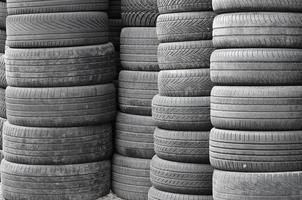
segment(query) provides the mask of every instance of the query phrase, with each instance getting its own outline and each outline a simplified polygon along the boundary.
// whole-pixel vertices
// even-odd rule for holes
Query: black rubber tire
[[[25,88],[7,87],[6,92],[7,117],[9,122],[14,125],[38,127],[58,127],[83,126],[103,124],[110,122],[114,119],[116,112],[116,93],[113,84],[105,84],[103,85],[82,86],[76,87],[42,88]]]
[[[190,163],[209,163],[209,132],[194,131],[173,131],[161,129],[157,128],[154,133],[154,149],[157,156],[163,159],[172,161]]]
[[[157,0],[121,0],[121,16],[123,23],[124,27],[155,27],[156,25],[156,20],[159,15],[157,7]]]
[[[213,0],[213,8],[216,13],[223,13],[227,12],[231,13],[236,12],[253,12],[260,11],[279,12],[301,12],[302,8],[302,2],[299,0],[264,0],[266,1],[258,0]]]
[[[213,177],[213,196],[215,200],[281,200],[285,200],[302,199],[302,193],[301,195],[302,187],[302,171],[291,172],[269,173],[253,173],[231,172],[215,170]]]
[[[86,1],[78,0],[7,0],[7,10],[9,15],[29,14],[36,13],[45,13],[68,12],[72,12],[93,11],[103,11],[107,10],[109,5],[109,1],[107,0],[84,0]]]
[[[141,159],[123,156],[116,154],[113,156],[112,167],[112,191],[119,197],[123,199],[130,200],[143,200],[147,199],[148,191],[151,186],[150,175],[150,159]]]
[[[156,28],[150,27],[132,27],[130,28],[123,28],[121,34],[121,44],[120,51],[121,63],[124,69],[128,70],[143,71],[159,71],[159,68],[157,58],[157,51],[159,43],[156,32]]]
[[[152,116],[152,106],[151,108],[152,99],[158,92],[157,80],[158,78],[158,72],[131,71],[126,71],[122,70],[119,75],[119,84],[118,95],[119,107],[121,111],[130,114],[139,115]]]
[[[212,129],[210,136],[210,157],[211,165],[216,169],[228,171],[259,172],[266,172],[299,171],[302,169],[302,131],[266,132],[239,131],[216,129]]]
[[[223,49],[214,51],[211,57],[211,80],[215,83],[221,85],[285,85],[302,85],[302,49],[263,49]]]
[[[185,69],[210,68],[210,58],[211,54],[214,50],[214,48],[211,40],[204,40],[202,41],[189,41],[181,42],[163,43],[159,44],[158,51],[158,63],[161,70],[172,70]]]
[[[139,158],[151,159],[155,155],[154,148],[154,144],[153,134],[156,127],[154,122],[151,116],[132,115],[123,113],[118,113],[116,118],[115,131],[115,144],[116,152],[124,156]]]
[[[120,50],[120,36],[122,28],[122,23],[121,19],[109,19],[109,40],[114,46],[116,51],[119,52]]]
[[[240,13],[222,14],[215,17],[213,25],[213,43],[215,48],[297,48],[301,48],[302,44],[302,13],[288,13],[266,12],[249,12],[247,13]]]
[[[212,178],[213,168],[208,164],[196,164],[176,162],[169,161],[161,159],[156,156],[154,156],[151,162],[150,171],[150,178],[153,186],[159,190],[167,192],[182,194],[201,195],[208,195],[212,194]]]
[[[24,199],[37,200],[56,200],[60,199],[71,200],[94,200],[106,195],[110,192],[110,167],[111,169],[110,161],[106,161],[73,165],[29,165],[17,164],[2,160],[1,166],[2,182],[1,184],[3,197],[6,199],[20,200]]]
[[[302,130],[302,86],[258,87],[229,87],[217,86],[212,89],[211,104],[211,120],[214,127],[222,129],[239,130],[275,131],[282,130]]]
[[[161,14],[170,13],[184,12],[203,11],[212,11],[212,4],[211,0],[157,0],[157,4],[159,11]]]
[[[188,97],[203,96],[210,96],[211,90],[213,85],[210,79],[210,69],[190,69],[188,70],[163,70],[159,72],[158,81],[159,94],[162,96]]]
[[[116,72],[114,60],[114,46],[110,43],[101,45],[85,46],[60,48],[18,49],[8,48],[6,52],[6,61],[7,81],[10,86],[21,87],[53,87],[76,86],[109,83],[113,81]]]
[[[153,187],[151,187],[148,193],[148,200],[213,200],[213,199],[212,195],[197,195],[181,194],[166,192],[161,191]]]
[[[189,131],[199,131],[201,130],[206,131],[211,129],[212,127],[210,120],[210,97],[168,97],[157,95],[153,98],[152,105],[152,115],[158,127],[164,129],[170,130]]]
[[[7,17],[7,38],[6,45],[12,48],[28,48],[51,47],[58,47],[75,46],[90,45],[103,44],[109,42],[108,33],[109,29],[108,24],[108,15],[104,12],[68,12],[64,13],[49,13],[35,14],[13,15]]]
[[[112,152],[112,129],[111,124],[107,124],[100,126],[89,126],[65,128],[39,128],[18,126],[10,124],[6,122],[3,129],[3,151],[5,159],[10,162],[34,165],[57,165],[87,163],[110,159]]]
[[[185,41],[204,40],[208,40],[212,39],[212,26],[213,20],[215,15],[214,12],[183,12],[185,13],[180,13],[164,14],[160,15],[157,20],[157,33],[159,41],[163,43],[166,42],[180,42]]]
[[[6,25],[7,9],[7,7],[6,9],[7,3],[3,2],[0,2],[0,28],[5,30],[6,26]]]
[[[5,55],[1,53],[0,54],[0,86],[1,88],[5,88],[7,87],[6,74],[6,68],[5,59]]]
[[[108,15],[110,19],[121,19],[121,0],[109,0],[109,4]]]

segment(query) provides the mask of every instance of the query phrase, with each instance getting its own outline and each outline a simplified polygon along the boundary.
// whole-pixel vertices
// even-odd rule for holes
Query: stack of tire
[[[155,22],[158,15],[156,0],[122,0],[121,14],[124,27],[122,30],[120,38],[120,57],[122,69],[119,75],[118,102],[120,111],[117,116],[115,126],[115,147],[116,153],[113,158],[112,187],[113,191],[118,197],[129,200],[147,200],[148,196],[148,191],[151,187],[150,176],[150,161],[154,154],[153,134],[155,129],[155,124],[151,116],[152,112],[151,103],[153,98],[158,92],[157,82],[159,69],[157,59],[157,54],[158,42],[156,33]]]
[[[157,20],[157,33],[160,44],[158,50],[158,59],[160,70],[158,81],[159,89],[159,94],[153,100],[152,104],[153,112],[152,116],[156,123],[157,127],[154,134],[154,145],[156,154],[151,161],[151,181],[153,185],[149,192],[149,200],[164,200],[203,199],[205,200],[212,199],[212,176],[213,170],[209,163],[209,132],[212,127],[210,120],[210,93],[212,88],[212,84],[210,80],[210,56],[213,51],[212,38],[212,24],[214,17],[210,0],[195,1],[191,0],[158,0],[158,6],[160,15]]]
[[[114,48],[108,38],[108,15],[103,11],[108,9],[108,0],[94,0],[65,0],[56,1],[48,0],[8,0],[7,35],[7,47],[5,57],[7,81],[8,85],[6,92],[7,121],[4,125],[3,132],[3,145],[4,159],[2,163],[2,193],[4,198],[8,200],[30,199],[35,200],[56,200],[60,199],[73,200],[94,200],[110,192],[112,141],[112,128],[111,122],[114,118],[116,113],[115,89],[112,83],[115,71],[113,62]]]
[[[302,2],[298,0],[276,1],[264,1],[252,0],[248,1],[236,0],[213,0],[214,9],[219,15],[215,18],[213,28],[213,42],[215,47],[220,48],[213,53],[211,59],[211,80],[218,85],[213,88],[211,96],[211,116],[212,124],[216,127],[211,131],[210,140],[210,161],[215,170],[213,180],[213,196],[215,200],[256,200],[270,199],[279,200],[302,199],[302,72],[302,49]]]

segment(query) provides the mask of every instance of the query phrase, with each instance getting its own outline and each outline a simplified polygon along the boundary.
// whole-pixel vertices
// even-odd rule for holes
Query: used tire
[[[157,4],[159,11],[161,14],[170,13],[184,12],[201,11],[211,11],[212,9],[212,4],[211,0],[157,0]]]
[[[212,90],[213,85],[210,79],[210,69],[191,69],[187,70],[163,70],[159,72],[158,80],[159,94],[162,96],[194,97],[197,96],[210,96],[211,88]]]
[[[217,86],[212,89],[211,104],[211,120],[214,127],[223,129],[240,130],[274,131],[283,130],[302,130],[302,86],[258,87],[229,87]]]
[[[159,41],[163,43],[166,42],[178,42],[185,41],[204,40],[208,40],[212,39],[212,26],[213,20],[215,15],[214,12],[183,12],[185,13],[180,13],[164,14],[160,15],[157,20],[157,33]]]
[[[114,46],[110,43],[101,45],[57,48],[14,49],[12,48],[7,49],[6,54],[6,61],[7,81],[10,86],[21,87],[58,87],[84,85],[100,84],[109,83],[113,81],[116,72],[114,60]]]
[[[0,53],[0,86],[1,88],[5,88],[7,87],[6,74],[6,68],[5,59],[5,55]]]
[[[172,70],[185,69],[210,68],[210,58],[211,54],[214,50],[214,48],[211,40],[203,40],[201,41],[191,41],[179,42],[163,43],[159,44],[158,51],[158,62],[160,70]]]
[[[302,13],[288,13],[266,12],[249,12],[247,13],[240,13],[222,14],[215,17],[213,25],[213,43],[215,48],[297,48],[301,48],[302,44]]]
[[[5,159],[10,162],[34,165],[51,165],[74,164],[95,162],[103,160],[110,159],[112,151],[112,131],[111,124],[97,126],[58,128],[39,128],[18,126],[10,124],[6,122],[3,129],[3,151]]]
[[[153,98],[152,105],[152,115],[158,127],[163,129],[172,130],[189,131],[210,130],[212,126],[210,120],[210,97],[168,97],[157,95]]]
[[[158,41],[156,33],[156,28],[150,27],[149,28],[145,27],[133,27],[129,28],[123,28],[121,34],[121,42],[120,51],[121,63],[124,69],[128,70],[143,71],[159,71],[159,68],[157,58],[157,51],[159,42]]]
[[[302,62],[302,50],[298,49],[275,49],[263,48],[261,49],[223,49],[214,51],[211,57],[211,80],[215,83],[221,85],[302,85],[302,70],[301,66]]]
[[[102,85],[97,85],[73,87],[45,88],[25,88],[7,87],[6,92],[7,117],[9,122],[14,125],[40,127],[59,127],[82,126],[102,124],[110,122],[114,119],[116,110],[115,95],[115,89],[113,84],[106,84]]]
[[[108,36],[108,15],[104,12],[68,12],[64,13],[49,13],[35,14],[13,15],[7,17],[7,38],[6,45],[12,48],[28,48],[51,47],[57,47],[76,46],[100,44],[106,43],[109,41]]]
[[[193,131],[173,131],[161,129],[157,128],[154,133],[154,149],[157,156],[163,159],[172,161],[190,163],[209,163],[209,132]]]
[[[290,172],[266,173],[253,173],[231,172],[215,170],[213,177],[213,198],[216,200],[243,200],[241,199],[250,200],[284,200],[301,199],[302,197],[301,191],[302,191],[302,171]]]
[[[183,194],[202,195],[208,195],[212,194],[212,178],[213,168],[208,164],[194,164],[175,162],[164,160],[154,156],[151,162],[150,171],[150,176],[153,187],[157,188],[159,190],[167,192]]]
[[[158,78],[158,72],[153,72],[131,71],[121,71],[119,75],[119,84],[118,95],[119,107],[121,111],[130,114],[151,116],[152,112],[151,103],[152,103],[152,99],[158,92],[157,80]]]
[[[127,200],[142,200],[147,199],[148,191],[151,186],[150,177],[150,159],[141,159],[121,156],[117,154],[113,155],[112,168],[112,190],[117,196]]]
[[[115,146],[117,153],[126,156],[130,157],[151,159],[154,156],[155,152],[154,153],[153,135],[155,128],[155,123],[151,116],[132,115],[123,113],[118,113],[116,118],[115,133]]]
[[[106,161],[73,165],[29,165],[17,164],[2,160],[1,166],[2,184],[2,193],[4,198],[18,200],[24,199],[39,200],[56,200],[60,199],[73,200],[94,200],[103,196],[104,196],[110,192],[110,161]]]

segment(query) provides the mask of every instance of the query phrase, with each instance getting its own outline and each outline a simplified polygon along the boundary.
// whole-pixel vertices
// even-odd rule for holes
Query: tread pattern
[[[14,125],[38,127],[54,127],[81,126],[101,124],[110,122],[114,119],[116,110],[116,93],[113,84],[104,84],[102,85],[97,85],[73,87],[45,88],[25,88],[7,87],[6,92],[7,117],[9,122]]]
[[[266,12],[249,12],[247,13],[241,13],[223,14],[216,16],[213,25],[213,43],[215,48],[297,48],[301,48],[302,44],[302,13],[288,13]]]
[[[54,47],[77,46],[88,45],[103,44],[109,42],[108,33],[109,29],[108,24],[108,15],[104,12],[67,12],[65,13],[49,13],[35,14],[13,15],[7,16],[7,46],[14,48]]]
[[[6,68],[5,57],[6,55],[0,53],[0,86],[1,88],[5,88],[7,87],[6,74]]]
[[[201,11],[211,11],[212,9],[212,4],[211,0],[158,0],[157,2],[159,11],[161,14],[170,13],[184,12]]]

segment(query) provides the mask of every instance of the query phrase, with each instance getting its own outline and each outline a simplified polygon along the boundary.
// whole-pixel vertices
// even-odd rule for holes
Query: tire
[[[212,4],[211,0],[157,0],[157,4],[160,14],[171,13],[185,12],[202,11],[212,11]]]
[[[122,23],[121,19],[109,19],[109,40],[114,46],[116,51],[119,52],[120,50],[120,36],[122,28]]]
[[[124,69],[128,70],[141,71],[159,71],[159,68],[157,58],[157,51],[159,43],[157,37],[156,32],[156,28],[150,27],[152,28],[142,27],[136,27],[134,28],[123,28],[121,34],[121,54],[120,52],[121,59],[121,63]]]
[[[190,69],[188,70],[164,70],[159,72],[158,80],[159,94],[162,96],[188,97],[205,96],[210,96],[211,90],[213,85],[210,79],[210,69]]]
[[[1,164],[2,172],[2,193],[4,198],[18,200],[24,199],[39,200],[56,200],[60,199],[73,200],[94,200],[100,197],[104,196],[110,192],[110,161],[106,161],[73,165],[26,165],[13,163],[3,160]]]
[[[152,105],[152,115],[158,127],[164,129],[170,130],[187,131],[198,131],[202,130],[206,131],[211,129],[212,126],[210,120],[210,97],[168,97],[157,95],[153,98]]]
[[[211,120],[214,127],[222,129],[239,130],[267,131],[296,130],[302,130],[302,114],[301,110],[302,106],[302,86],[264,87],[222,87],[215,86],[212,91],[211,102]]]
[[[238,131],[217,129],[212,129],[210,136],[210,157],[211,165],[216,169],[228,171],[257,172],[271,172],[294,171],[298,171],[302,169],[302,158],[301,154],[302,150],[302,131],[266,132]]]
[[[110,19],[121,19],[121,0],[110,0],[109,2],[109,6],[108,15]]]
[[[182,194],[201,195],[208,195],[212,194],[212,177],[213,169],[210,165],[204,164],[194,164],[175,162],[167,161],[154,156],[151,162],[150,171],[150,175],[151,181],[154,187],[159,190],[167,192]]]
[[[195,41],[193,40],[208,40],[212,39],[212,26],[213,20],[215,15],[214,12],[187,12],[183,13],[164,14],[160,15],[157,20],[157,32],[158,38],[161,43],[170,42]]]
[[[0,53],[0,87],[2,88],[6,88],[7,86],[6,75],[6,71],[5,67],[6,69],[5,59],[5,55]]]
[[[63,127],[96,125],[108,123],[114,119],[116,110],[115,97],[115,89],[113,84],[106,84],[104,85],[98,85],[74,87],[44,88],[25,88],[7,87],[6,94],[7,116],[9,122],[14,125],[38,127]]]
[[[268,0],[270,1],[252,0],[213,0],[213,8],[216,13],[224,13],[229,12],[227,13],[240,12],[254,12],[258,11],[275,12],[301,12],[302,6],[302,2],[299,0],[289,0],[285,1],[281,0]]]
[[[299,49],[222,49],[214,51],[211,57],[211,80],[215,83],[221,85],[261,85],[265,86],[270,85],[302,85],[302,71],[301,67],[302,61],[302,51]]]
[[[61,48],[17,49],[9,48],[6,52],[7,81],[10,86],[21,87],[57,87],[76,86],[98,84],[103,84],[112,82],[115,76],[116,70],[114,66],[114,46],[110,43],[105,44],[90,46],[69,47]]]
[[[154,143],[153,135],[155,128],[155,123],[151,116],[145,116],[133,115],[122,113],[118,113],[116,120],[115,131],[115,144],[116,152],[124,156],[139,158],[151,159],[155,154],[154,150],[154,146],[153,141]]]
[[[130,200],[143,200],[147,199],[148,191],[151,186],[150,177],[150,159],[141,159],[121,156],[121,155],[116,154],[113,156],[112,177],[112,191],[119,197],[123,199]]]
[[[6,106],[5,99],[6,89],[0,88],[0,118],[6,118]]]
[[[86,1],[76,0],[55,0],[57,1],[51,0],[7,0],[7,6],[8,14],[11,15],[29,14],[36,13],[47,13],[68,12],[72,12],[95,11],[104,11],[108,9],[109,4],[108,0],[90,0]]]
[[[3,129],[3,150],[5,159],[10,162],[34,165],[54,165],[75,164],[95,162],[103,160],[110,159],[112,152],[112,129],[111,124],[108,124],[97,126],[62,128],[39,128],[18,126],[10,124],[6,122]]]
[[[7,7],[6,9],[7,3],[3,2],[0,2],[0,28],[5,30],[6,26],[6,25],[7,9]]]
[[[7,46],[14,48],[31,48],[54,47],[81,46],[86,45],[103,44],[109,42],[108,35],[108,18],[106,13],[102,12],[68,12],[66,13],[50,13],[36,14],[12,15],[7,17]]]
[[[189,41],[181,42],[163,43],[159,44],[158,51],[158,63],[161,70],[170,70],[189,69],[210,68],[210,58],[211,54],[214,50],[213,45],[211,40],[204,40],[202,41]]]
[[[119,75],[119,86],[118,95],[119,107],[121,111],[129,114],[140,115],[151,116],[152,112],[151,103],[152,103],[152,99],[158,92],[157,80],[158,78],[158,72],[152,72],[130,71],[121,71]]]
[[[163,159],[177,162],[192,163],[209,163],[209,132],[194,131],[173,131],[161,129],[157,128],[154,133],[154,149],[158,157]]]
[[[4,54],[5,53],[6,43],[6,31],[5,30],[1,30],[0,28],[0,54]]]
[[[148,194],[148,200],[213,200],[213,197],[210,195],[197,195],[181,194],[166,192],[161,191],[156,189],[157,188],[151,187]]]
[[[1,118],[0,116],[0,148],[2,151],[3,147],[3,140],[2,142],[3,138],[3,126],[6,121],[6,119],[5,118]],[[3,153],[1,150],[0,159],[1,161],[3,159]],[[0,166],[1,169],[1,165]],[[1,164],[1,162],[0,163]]]
[[[213,196],[215,200],[243,200],[241,199],[250,200],[284,200],[301,199],[302,195],[300,191],[302,191],[302,180],[301,171],[293,172],[267,173],[253,173],[231,172],[215,170],[213,177]]]
[[[213,24],[213,43],[215,48],[297,48],[301,48],[302,42],[302,13],[285,13],[263,12],[255,12],[253,13],[243,13],[221,14],[216,17]]]

